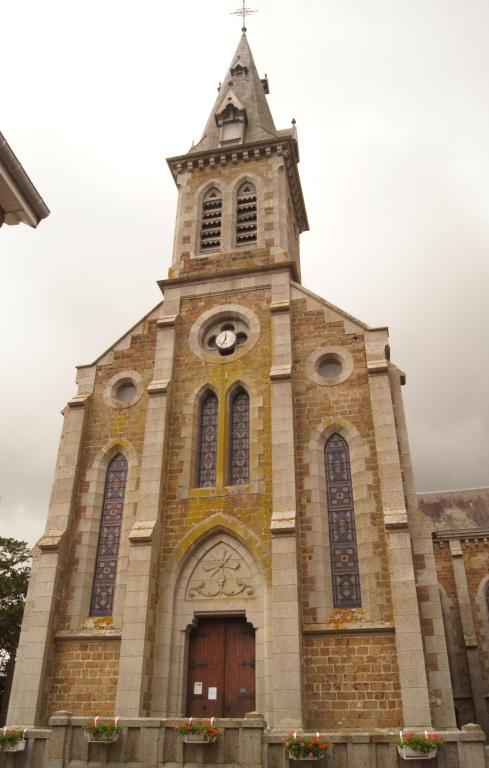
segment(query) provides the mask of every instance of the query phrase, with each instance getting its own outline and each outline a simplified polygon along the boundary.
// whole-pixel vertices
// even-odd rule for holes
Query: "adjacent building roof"
[[[419,508],[431,521],[435,530],[463,530],[475,528],[489,528],[489,487],[482,488],[424,493],[417,494]]]
[[[4,223],[12,225],[21,222],[36,228],[40,221],[48,216],[50,212],[43,200],[3,135],[0,132],[0,226]]]

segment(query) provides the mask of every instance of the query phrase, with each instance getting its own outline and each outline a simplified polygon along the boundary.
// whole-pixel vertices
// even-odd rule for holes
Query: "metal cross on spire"
[[[245,24],[246,17],[252,13],[257,12],[256,9],[251,9],[245,6],[245,0],[242,0],[242,8],[238,9],[234,12],[230,12],[231,16],[232,15],[242,16],[242,31],[244,34],[247,30]]]

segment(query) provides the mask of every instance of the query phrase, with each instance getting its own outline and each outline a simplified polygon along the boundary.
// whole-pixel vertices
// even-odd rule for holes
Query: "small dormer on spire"
[[[241,59],[239,55],[238,55],[234,63],[231,65],[230,72],[232,76],[247,75],[248,73],[248,67],[244,64],[241,63]]]
[[[219,146],[231,143],[243,143],[247,117],[246,109],[233,90],[232,85],[232,79],[229,83],[229,88],[218,107],[215,114],[215,119],[219,129]]]

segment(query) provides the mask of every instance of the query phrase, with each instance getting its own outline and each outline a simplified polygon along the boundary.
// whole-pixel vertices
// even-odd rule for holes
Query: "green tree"
[[[29,550],[26,542],[13,539],[0,537],[0,725],[5,722],[6,713],[17,647],[19,638],[30,569],[30,559]]]

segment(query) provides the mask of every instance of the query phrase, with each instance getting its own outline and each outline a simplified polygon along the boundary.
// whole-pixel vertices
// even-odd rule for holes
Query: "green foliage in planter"
[[[200,720],[196,720],[188,719],[190,720],[180,722],[178,726],[174,726],[181,736],[185,736],[191,734],[197,734],[207,741],[214,741],[220,735],[221,731],[219,727],[213,724],[213,719],[204,721]]]
[[[442,749],[445,745],[444,739],[434,732],[430,733],[426,732],[424,734],[408,732],[401,733],[401,737],[398,742],[398,746],[406,746],[417,752],[426,754],[435,748]]]
[[[119,734],[121,730],[121,726],[112,718],[90,718],[84,721],[83,726],[84,731],[97,739],[104,740],[110,740],[115,736]]]
[[[289,733],[287,741],[285,743],[285,748],[287,752],[297,758],[320,758],[324,757],[327,751],[331,746],[327,739],[324,735],[309,736],[299,735]]]
[[[21,730],[11,728],[7,728],[0,731],[0,751],[8,749],[15,746],[18,742],[22,741],[24,737],[24,732]]]

